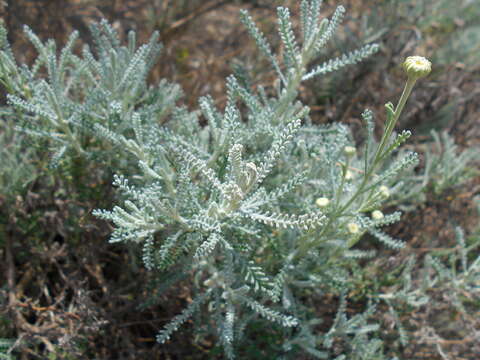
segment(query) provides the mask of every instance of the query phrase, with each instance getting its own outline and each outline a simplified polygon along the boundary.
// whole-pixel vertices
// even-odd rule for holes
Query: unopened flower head
[[[356,152],[356,148],[352,146],[345,146],[344,149],[344,153],[349,157],[354,156]]]
[[[380,210],[376,210],[372,212],[372,218],[375,220],[380,220],[384,218],[384,215]]]
[[[345,174],[345,179],[347,180],[349,180],[353,179],[354,175],[353,174],[350,170],[347,170]]]
[[[381,187],[380,185],[379,191],[381,195],[382,196],[386,198],[388,198],[390,195],[390,191],[388,187],[384,185],[382,185]]]
[[[357,234],[358,233],[360,229],[357,223],[352,222],[347,224],[347,228],[349,232],[349,233],[353,234]]]
[[[321,197],[317,199],[315,203],[316,203],[317,206],[321,207],[325,207],[329,205],[330,201],[328,198],[324,197]]]
[[[403,64],[403,67],[407,74],[409,78],[419,79],[428,75],[431,71],[431,62],[425,58],[420,56],[410,56],[406,58]]]

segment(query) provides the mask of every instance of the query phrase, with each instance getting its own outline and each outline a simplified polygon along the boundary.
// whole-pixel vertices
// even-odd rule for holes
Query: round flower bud
[[[347,170],[345,174],[345,179],[347,180],[349,180],[353,179],[354,175],[353,174],[350,170]]]
[[[349,233],[353,234],[357,234],[358,233],[360,229],[357,223],[352,222],[347,224],[347,228],[349,232]]]
[[[427,76],[431,71],[431,62],[425,58],[420,56],[410,56],[406,58],[403,64],[403,67],[407,74],[409,78],[413,78],[418,79]]]
[[[317,199],[315,203],[316,203],[317,206],[321,207],[325,207],[329,205],[330,201],[328,198],[324,197],[321,197]]]
[[[344,148],[344,152],[346,156],[350,157],[354,155],[355,155],[356,151],[356,148],[352,146],[345,146]]]
[[[390,196],[390,192],[388,187],[384,185],[382,185],[381,187],[380,185],[379,191],[382,197],[383,196],[384,198],[388,198]]]
[[[380,220],[384,218],[384,215],[380,210],[376,210],[372,212],[372,218],[375,220]]]

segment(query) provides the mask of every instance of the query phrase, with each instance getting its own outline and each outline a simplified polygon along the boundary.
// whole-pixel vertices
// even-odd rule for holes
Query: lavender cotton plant
[[[242,85],[234,75],[227,78],[227,103],[223,111],[215,108],[213,99],[207,96],[199,100],[201,114],[208,120],[208,125],[200,128],[196,114],[178,110],[163,126],[149,124],[153,139],[147,146],[137,145],[149,161],[139,158],[139,174],[133,178],[118,176],[114,183],[125,196],[124,206],[115,206],[112,211],[95,211],[98,216],[116,224],[111,240],[143,242],[143,259],[148,270],[166,273],[170,283],[187,275],[192,279],[193,301],[160,331],[156,339],[161,343],[168,341],[176,330],[195,314],[200,336],[215,333],[228,358],[235,358],[236,346],[244,340],[249,323],[258,317],[286,328],[282,353],[288,358],[299,348],[319,358],[330,358],[334,336],[346,336],[355,345],[348,356],[365,359],[364,354],[380,356],[381,342],[375,335],[379,326],[367,323],[374,310],[373,305],[363,313],[348,320],[344,312],[352,263],[361,258],[375,256],[374,252],[355,249],[357,243],[367,232],[387,246],[396,249],[405,245],[381,231],[381,227],[399,220],[401,213],[383,214],[380,209],[399,173],[417,163],[417,154],[409,153],[399,160],[391,154],[411,136],[409,130],[394,135],[394,128],[416,80],[430,71],[430,62],[420,57],[407,58],[404,66],[409,79],[397,106],[386,104],[387,121],[381,140],[377,143],[373,137],[373,114],[367,109],[362,115],[367,127],[367,142],[361,150],[353,146],[349,130],[341,124],[322,126],[312,124],[308,116],[309,109],[297,100],[299,85],[304,81],[358,62],[376,52],[379,46],[371,44],[320,65],[310,66],[338,26],[345,11],[340,5],[330,20],[319,20],[320,1],[303,1],[301,7],[302,43],[294,33],[288,8],[278,7],[278,25],[284,53],[275,56],[266,38],[245,10],[241,13],[242,20],[260,50],[269,60],[278,77],[274,97],[261,86],[257,92]],[[308,309],[309,302],[320,301],[326,293],[336,294],[342,298],[337,319],[329,331],[322,334],[314,330],[317,321]],[[303,300],[308,293],[309,301]]]
[[[359,249],[357,244],[368,235],[391,249],[401,249],[405,244],[382,231],[381,227],[400,221],[400,212],[384,213],[382,209],[403,173],[417,163],[417,153],[397,151],[412,133],[406,130],[396,135],[394,129],[416,81],[431,71],[430,61],[417,56],[407,58],[404,65],[408,80],[397,106],[387,102],[385,127],[379,142],[374,137],[373,113],[366,109],[361,115],[366,127],[366,142],[355,148],[349,128],[339,123],[323,126],[312,124],[308,108],[297,99],[301,83],[361,62],[378,51],[378,44],[368,44],[339,57],[318,63],[322,50],[335,33],[346,11],[340,5],[329,19],[320,19],[321,0],[303,0],[300,5],[300,34],[296,34],[288,8],[279,7],[277,13],[281,50],[277,53],[246,11],[240,12],[241,19],[262,55],[266,57],[276,75],[274,89],[248,87],[233,74],[226,79],[226,106],[219,110],[213,97],[207,96],[198,99],[199,109],[191,111],[175,104],[182,95],[179,86],[163,81],[155,86],[147,84],[147,76],[162,50],[155,33],[148,43],[137,48],[135,34],[129,33],[127,46],[123,46],[113,28],[106,21],[91,26],[95,45],[93,52],[87,45],[78,55],[73,50],[78,34],[74,32],[58,57],[54,42],[42,43],[30,29],[24,29],[40,55],[32,67],[18,66],[8,46],[3,27],[0,57],[0,79],[9,93],[8,116],[18,116],[18,128],[51,151],[51,170],[93,163],[116,173],[113,184],[118,190],[117,204],[110,210],[95,210],[94,215],[115,225],[110,241],[141,247],[144,266],[160,279],[157,284],[164,289],[175,285],[182,279],[190,279],[192,301],[159,331],[157,341],[164,344],[190,319],[194,320],[197,339],[214,336],[228,359],[243,357],[241,343],[254,342],[249,327],[253,322],[281,338],[280,344],[271,344],[271,358],[295,359],[302,353],[322,359],[385,359],[379,325],[371,322],[376,309],[373,300],[363,312],[349,317],[345,311],[355,272],[360,270],[359,260],[379,256],[374,250]],[[338,298],[338,313],[329,329],[317,326],[324,321],[315,311],[315,304],[321,303],[327,295]],[[340,338],[346,344],[340,351],[333,344]],[[200,116],[208,120],[205,126],[200,125]],[[158,290],[152,298],[151,304],[158,300]]]

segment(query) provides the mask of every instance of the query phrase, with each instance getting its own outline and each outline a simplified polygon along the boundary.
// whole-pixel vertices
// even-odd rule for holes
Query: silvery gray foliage
[[[165,288],[186,277],[192,280],[193,301],[160,330],[157,340],[164,343],[189,319],[195,316],[199,334],[215,333],[228,358],[235,358],[236,347],[247,335],[249,321],[259,319],[285,330],[284,357],[295,357],[299,350],[321,358],[383,359],[381,341],[374,336],[378,326],[368,323],[374,307],[349,319],[345,314],[346,295],[352,286],[351,271],[356,259],[375,256],[373,251],[356,249],[356,245],[367,232],[390,248],[400,248],[404,244],[379,229],[400,219],[399,212],[372,218],[371,212],[382,208],[399,174],[416,163],[417,157],[413,152],[398,158],[391,155],[410,135],[409,131],[398,135],[391,133],[400,114],[390,103],[386,105],[387,119],[386,130],[378,143],[373,137],[373,113],[367,110],[361,115],[366,125],[367,141],[362,149],[350,151],[353,142],[349,129],[341,124],[322,126],[312,124],[307,107],[296,99],[302,82],[362,61],[379,49],[377,45],[369,44],[340,57],[316,65],[316,59],[341,22],[345,9],[340,5],[331,19],[320,20],[320,0],[302,0],[300,17],[301,35],[295,34],[289,10],[280,6],[278,10],[278,30],[283,49],[278,55],[246,10],[239,15],[263,55],[269,60],[278,78],[271,92],[260,86],[257,91],[233,74],[226,79],[227,101],[224,109],[218,109],[210,95],[200,99],[198,112],[174,106],[181,93],[179,87],[165,81],[150,87],[145,80],[161,49],[155,33],[148,43],[137,48],[134,33],[129,33],[127,46],[122,46],[112,27],[105,22],[91,27],[96,50],[84,47],[80,55],[73,51],[77,34],[73,32],[67,44],[58,54],[54,42],[43,43],[26,27],[26,33],[40,54],[32,67],[18,66],[2,37],[0,77],[8,91],[11,108],[21,114],[20,130],[47,145],[52,153],[52,166],[74,157],[98,161],[105,166],[116,166],[114,184],[124,201],[110,210],[96,210],[94,214],[113,223],[112,242],[134,242],[142,246],[144,265],[164,279],[156,285]],[[337,295],[341,300],[336,321],[328,333],[319,332],[315,326],[321,319],[312,318],[309,302],[321,302],[326,293]],[[349,343],[340,354],[333,355],[332,339],[338,337]],[[327,206],[319,207],[315,201],[321,197],[329,199]],[[205,127],[199,124],[200,115],[209,122]]]
[[[399,312],[403,307],[419,308],[428,304],[433,309],[440,305],[444,310],[446,304],[453,308],[462,316],[469,317],[470,311],[466,308],[471,302],[480,300],[480,293],[478,285],[480,273],[480,257],[477,250],[479,242],[478,230],[469,240],[470,246],[467,242],[462,228],[456,226],[455,231],[456,246],[448,249],[442,254],[428,253],[421,261],[412,255],[405,264],[399,277],[399,282],[394,285],[388,292],[379,294],[376,297],[379,302],[384,301],[388,307],[399,333],[399,341],[404,347],[409,345],[409,336],[400,319]],[[440,304],[437,305],[439,293],[448,294],[441,297]],[[441,345],[436,346],[440,356],[442,351]]]
[[[352,144],[349,128],[338,124],[326,127],[313,125],[308,116],[309,109],[297,100],[298,86],[305,80],[357,63],[377,51],[378,45],[371,44],[319,65],[313,64],[321,49],[334,33],[344,13],[343,7],[339,7],[330,21],[319,19],[320,1],[302,1],[301,38],[294,33],[289,10],[280,6],[278,10],[278,29],[283,49],[281,57],[275,54],[272,47],[246,11],[241,12],[241,18],[260,50],[270,61],[279,78],[273,94],[261,88],[256,92],[233,75],[227,78],[227,102],[223,110],[217,108],[209,95],[199,100],[199,113],[209,121],[205,127],[199,126],[198,113],[176,108],[165,123],[151,122],[148,126],[151,142],[141,144],[133,137],[131,147],[138,160],[138,175],[129,178],[118,175],[114,183],[125,196],[125,202],[109,211],[97,210],[95,214],[116,224],[111,240],[143,242],[143,257],[147,268],[172,274],[183,272],[194,275],[193,302],[160,331],[157,341],[163,342],[201,307],[207,310],[206,322],[215,321],[214,330],[229,359],[235,357],[235,345],[240,343],[245,333],[246,320],[258,317],[287,328],[303,329],[308,338],[296,342],[297,346],[312,354],[329,354],[331,350],[326,339],[341,331],[354,344],[349,353],[381,353],[381,341],[368,339],[377,326],[367,324],[368,312],[362,317],[341,321],[327,334],[317,334],[312,329],[301,297],[307,289],[322,289],[341,294],[349,287],[349,262],[356,258],[371,256],[371,252],[352,249],[364,233],[369,232],[390,247],[397,248],[404,245],[379,230],[380,226],[399,220],[399,213],[387,215],[381,220],[371,220],[370,211],[380,208],[387,196],[380,188],[394,182],[399,172],[415,163],[417,155],[411,154],[391,164],[388,157],[410,134],[403,134],[401,139],[385,138],[380,146],[372,140],[372,113],[363,114],[368,130],[370,149],[352,156],[345,153],[345,147]],[[318,208],[314,201],[321,196],[332,199],[327,208]],[[319,337],[325,339],[319,350]],[[321,300],[321,291],[314,296]]]
[[[129,33],[127,46],[122,46],[115,31],[107,22],[92,24],[91,29],[95,45],[93,53],[88,46],[84,46],[79,55],[74,51],[78,33],[73,31],[62,51],[57,51],[55,43],[51,40],[44,43],[27,27],[23,30],[38,52],[38,57],[32,66],[18,66],[6,40],[2,38],[2,52],[0,52],[0,72],[2,81],[8,92],[8,103],[22,116],[17,127],[45,146],[45,142],[52,155],[51,165],[55,167],[62,159],[75,156],[87,159],[96,159],[104,157],[113,157],[112,147],[128,151],[138,159],[148,162],[142,148],[150,145],[149,131],[145,125],[146,119],[153,122],[163,122],[169,114],[181,93],[179,86],[162,81],[156,86],[149,86],[146,80],[150,70],[158,58],[161,48],[158,42],[158,33],[153,35],[148,43],[137,48],[135,33]]]
[[[0,123],[0,197],[5,208],[9,208],[15,201],[17,196],[26,193],[28,184],[35,180],[37,175],[33,163],[34,156],[33,151],[26,146],[26,140],[24,136],[14,131],[14,127],[11,121],[7,120]]]
[[[478,175],[478,171],[474,165],[476,161],[477,147],[470,147],[462,150],[455,142],[454,137],[450,135],[445,131],[440,134],[433,129],[431,132],[431,140],[423,145],[424,149],[423,153],[424,163],[423,167],[414,172],[408,171],[404,172],[401,177],[401,181],[397,182],[392,190],[393,196],[388,200],[388,205],[395,205],[406,211],[423,204],[427,199],[427,194],[430,193],[435,196],[454,190],[467,181]],[[404,156],[404,151],[398,151],[397,157]]]
[[[462,151],[455,143],[454,138],[445,131],[440,134],[433,130],[431,132],[433,143],[430,149],[425,152],[425,170],[423,174],[422,185],[426,186],[430,185],[435,194],[439,194],[448,189],[463,183],[479,173],[470,166],[475,159],[479,148],[471,147]]]

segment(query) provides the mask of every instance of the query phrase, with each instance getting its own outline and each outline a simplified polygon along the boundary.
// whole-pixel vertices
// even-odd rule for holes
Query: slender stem
[[[350,199],[341,209],[341,213],[348,208],[351,203],[361,194],[364,192],[366,184],[367,184],[369,179],[378,166],[381,160],[384,156],[383,151],[390,138],[392,133],[399,118],[415,84],[417,79],[415,78],[408,78],[407,82],[405,86],[399,101],[395,109],[393,117],[389,122],[379,145],[376,151],[372,165],[368,171],[365,175],[363,180],[361,184],[354,195]]]
[[[306,66],[310,59],[310,54],[303,53],[301,57],[300,62],[296,59],[295,73],[292,78],[288,78],[286,82],[284,82],[287,86],[282,100],[280,98],[281,104],[275,113],[275,119],[281,119],[286,111],[289,105],[291,105],[291,101],[295,99],[296,95],[296,89],[298,89],[304,75],[306,71]]]
[[[53,125],[60,128],[65,134],[69,140],[73,145],[78,155],[82,157],[86,154],[80,143],[78,139],[72,131],[69,124],[65,119],[61,108],[58,101],[57,95],[53,90],[52,92],[53,96],[49,97],[53,103],[53,107],[58,119],[58,123],[53,123]]]
[[[382,152],[388,141],[402,112],[407,100],[410,95],[413,88],[416,82],[417,78],[408,78],[407,82],[405,86],[399,101],[395,109],[393,118],[388,124],[374,158],[374,167],[379,159],[383,156]]]
[[[336,192],[335,197],[335,208],[337,208],[340,200],[341,194],[343,191],[345,183],[346,177],[346,176],[350,162],[350,157],[347,157],[347,159],[346,163],[343,167],[342,172],[342,178],[341,183]]]
[[[408,78],[407,82],[405,86],[398,104],[395,110],[395,114],[393,123],[395,124],[395,123],[398,119],[400,115],[403,110],[404,106],[406,103],[417,80],[417,78]]]
[[[283,120],[283,116],[288,108],[291,104],[291,101],[295,99],[296,95],[296,90],[299,86],[302,80],[303,75],[303,71],[298,70],[294,77],[289,81],[282,100],[280,98],[280,105],[275,114],[274,119],[278,119]]]

